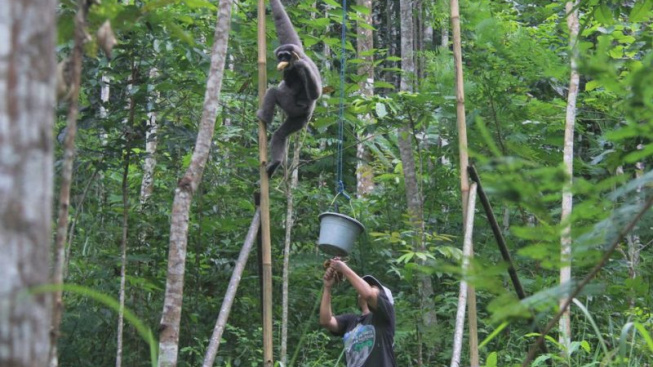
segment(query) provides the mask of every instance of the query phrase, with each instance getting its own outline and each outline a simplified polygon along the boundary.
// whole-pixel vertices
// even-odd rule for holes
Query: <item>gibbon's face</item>
[[[287,51],[281,51],[277,53],[277,58],[279,62],[289,62],[291,61],[293,56],[291,52]]]

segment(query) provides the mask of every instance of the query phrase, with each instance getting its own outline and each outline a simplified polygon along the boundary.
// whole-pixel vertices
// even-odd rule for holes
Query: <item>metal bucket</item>
[[[353,247],[353,245],[360,233],[364,231],[365,227],[358,221],[348,216],[338,213],[326,212],[319,215],[320,223],[320,233],[318,243],[320,250],[330,255],[337,256],[347,256]]]

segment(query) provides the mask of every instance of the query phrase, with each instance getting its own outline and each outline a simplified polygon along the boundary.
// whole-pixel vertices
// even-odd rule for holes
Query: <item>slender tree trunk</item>
[[[130,148],[128,143],[126,148],[122,181],[123,218],[123,229],[121,243],[121,270],[119,296],[118,324],[117,331],[117,342],[116,363],[116,367],[121,367],[122,363],[123,345],[124,314],[125,294],[126,267],[127,259],[128,222],[129,207],[128,204],[128,178],[130,159]]]
[[[357,0],[357,5],[369,10],[369,14],[361,13],[359,15],[357,34],[357,48],[358,58],[364,60],[359,65],[358,74],[367,77],[360,82],[361,94],[365,97],[372,97],[374,93],[374,58],[372,53],[373,47],[373,34],[372,30],[361,26],[361,24],[372,25],[372,0]],[[359,142],[357,144],[357,168],[356,172],[357,180],[357,197],[363,197],[372,192],[374,188],[374,176],[372,168],[368,163],[371,159],[369,151],[365,147],[364,141],[370,137],[367,133],[361,134],[359,133],[357,137]],[[368,114],[360,118],[364,125],[371,120],[371,116]]]
[[[440,37],[440,47],[444,49],[448,49],[449,45],[449,31],[448,22],[445,20],[442,27]]]
[[[641,252],[645,246],[642,242],[639,233],[639,226],[637,226],[633,229],[633,233],[627,237],[629,266],[629,276],[632,280],[639,276],[638,271],[641,259]],[[635,164],[636,171],[635,172],[635,178],[637,179],[641,178],[645,168],[644,163],[640,161]],[[637,196],[636,203],[640,206],[643,202],[642,192],[643,188],[640,184],[637,189]],[[629,302],[631,307],[635,307],[636,297],[632,296]],[[640,150],[644,149],[644,145],[640,144],[636,147]]]
[[[123,342],[124,318],[125,287],[126,269],[126,259],[128,226],[128,216],[129,212],[128,203],[128,185],[127,176],[128,176],[131,151],[130,136],[126,134],[127,137],[124,155],[125,159],[124,163],[125,165],[123,173],[122,189],[123,201],[123,232],[121,242],[121,271],[119,293],[119,306],[118,315],[117,338],[116,367],[121,367],[122,362]],[[127,131],[134,125],[135,107],[134,100],[130,97],[127,101],[127,106],[128,116],[123,122],[123,128]],[[136,66],[132,57],[131,74],[128,79],[127,90],[129,96],[133,87],[133,83],[136,78]]]
[[[468,274],[470,265],[470,261],[473,256],[472,236],[474,217],[474,209],[476,197],[476,191],[477,187],[476,183],[472,183],[469,194],[469,202],[467,208],[468,215],[465,222],[462,271],[463,277],[460,286],[458,305],[456,316],[456,321],[452,356],[451,367],[459,367],[460,365],[465,314],[465,307],[469,293],[467,280],[465,279]]]
[[[260,209],[257,208],[237,261],[234,268],[219,314],[203,363],[202,367],[213,367],[220,343],[221,338],[227,322],[240,280],[250,252],[256,239],[260,224]]]
[[[410,124],[406,121],[399,130],[398,143],[403,167],[409,216],[415,234],[413,245],[416,251],[422,252],[426,251],[424,240],[423,200],[417,178],[412,143],[413,136]],[[413,5],[412,0],[400,0],[401,33],[401,46],[402,72],[400,87],[401,91],[414,92],[414,86],[413,78],[415,70],[414,52]],[[434,326],[436,322],[436,316],[433,298],[433,290],[430,276],[420,273],[418,286],[423,325],[428,329]],[[418,360],[423,360],[422,356],[418,356]]]
[[[430,21],[425,21],[423,28],[423,36],[422,36],[424,44],[424,49],[430,50],[433,48],[434,38],[434,31],[432,23],[431,24],[432,20],[428,20]],[[424,10],[424,19],[432,19],[431,12]]]
[[[180,179],[176,190],[172,208],[169,252],[168,261],[168,272],[164,302],[160,326],[159,349],[159,367],[173,367],[177,365],[179,335],[183,293],[189,214],[192,197],[199,186],[210,149],[215,125],[222,82],[231,20],[231,0],[220,0],[209,72],[200,127],[195,147],[190,164],[184,176]]]
[[[52,296],[47,293],[30,294],[28,289],[49,283],[53,178],[53,139],[56,61],[55,55],[56,15],[57,1],[41,1],[10,0],[4,1],[0,9],[0,35],[6,36],[0,48],[0,146],[2,150],[0,158],[0,245],[3,250],[0,262],[0,366],[25,367],[48,365],[51,340],[49,333],[52,320]]]
[[[386,0],[386,31],[388,54],[394,56],[398,54],[397,48],[397,29],[396,24],[397,14],[395,8],[395,2],[392,0]],[[385,72],[385,81],[395,86],[399,86],[399,80],[396,72]],[[387,67],[392,68],[397,66],[395,61],[386,61]]]
[[[566,10],[568,14],[567,22],[569,33],[569,44],[571,51],[571,71],[567,103],[564,145],[564,165],[568,180],[563,189],[562,200],[561,222],[563,226],[561,237],[561,258],[560,283],[568,285],[571,280],[571,250],[572,244],[570,219],[572,211],[572,193],[571,189],[573,173],[573,150],[574,130],[576,111],[576,101],[578,92],[579,78],[577,67],[578,48],[577,39],[579,30],[577,2],[566,2]],[[570,312],[568,308],[560,319],[559,327],[560,331],[559,342],[566,348],[565,355],[569,349],[571,340]],[[560,300],[561,307],[566,302],[569,295],[567,291]]]
[[[66,262],[65,256],[68,233],[68,220],[73,167],[75,152],[75,139],[78,110],[79,88],[80,90],[83,50],[86,37],[86,8],[83,1],[79,0],[77,13],[75,19],[74,44],[68,67],[72,70],[70,84],[71,90],[68,109],[66,135],[64,141],[64,155],[60,187],[57,226],[54,249],[54,263],[52,279],[52,284],[63,285],[64,266]],[[59,290],[54,293],[54,308],[52,314],[51,337],[51,345],[49,365],[53,367],[58,366],[58,357],[57,344],[63,311],[63,292]]]
[[[156,166],[156,154],[158,142],[158,137],[157,133],[158,129],[157,118],[157,113],[156,111],[160,93],[156,91],[153,98],[149,102],[148,110],[147,117],[148,116],[146,136],[145,135],[146,145],[146,155],[143,168],[143,175],[140,193],[140,203],[142,207],[151,195],[154,187],[154,170]],[[149,77],[152,81],[150,83],[154,83],[153,79],[157,78],[159,74],[157,68],[152,68],[149,73]]]
[[[287,341],[289,297],[289,264],[290,250],[292,239],[292,231],[294,224],[294,192],[297,188],[298,184],[298,171],[301,149],[301,134],[295,134],[294,139],[294,152],[290,170],[285,170],[287,174],[290,171],[290,177],[285,177],[285,191],[287,203],[285,236],[284,247],[282,298],[281,350],[280,357],[281,362],[285,367],[287,364]]]

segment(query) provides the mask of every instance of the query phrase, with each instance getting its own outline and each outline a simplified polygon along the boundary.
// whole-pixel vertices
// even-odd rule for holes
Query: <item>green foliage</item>
[[[414,93],[396,92],[400,58],[394,43],[400,24],[387,16],[398,10],[398,2],[374,3],[375,50],[375,96],[360,95],[362,55],[355,55],[355,22],[368,11],[356,5],[348,9],[345,98],[344,185],[349,194],[356,192],[357,142],[369,153],[362,161],[371,167],[376,188],[365,197],[337,203],[364,223],[367,229],[348,260],[358,272],[375,274],[394,292],[397,310],[396,353],[400,366],[416,366],[420,349],[424,365],[449,365],[459,281],[463,277],[477,288],[481,355],[485,366],[518,366],[534,337],[532,325],[542,326],[557,309],[558,299],[585,275],[650,194],[653,123],[653,37],[650,25],[652,2],[582,1],[579,69],[581,81],[577,113],[573,183],[574,209],[571,219],[574,283],[558,285],[561,191],[568,178],[561,166],[569,66],[569,50],[564,3],[533,0],[507,2],[462,2],[463,52],[469,153],[495,210],[527,298],[517,299],[484,212],[477,208],[474,231],[475,257],[469,274],[460,274],[462,225],[453,58],[447,47],[426,48],[417,54],[422,70]],[[165,286],[169,227],[174,190],[189,163],[200,120],[217,8],[215,2],[165,0],[129,2],[107,1],[90,9],[89,34],[109,18],[119,41],[109,62],[98,53],[94,39],[86,46],[71,214],[74,224],[67,281],[111,297],[118,295],[122,210],[121,177],[125,153],[130,149],[127,307],[140,317],[140,326],[125,328],[124,366],[149,366],[153,358],[140,329],[157,330]],[[258,181],[257,93],[255,1],[243,1],[234,6],[228,53],[214,142],[202,181],[191,207],[180,342],[180,366],[199,366],[255,207],[251,198]],[[323,255],[317,252],[318,215],[334,201],[340,74],[341,3],[302,1],[284,2],[311,56],[321,67],[325,89],[308,130],[302,133],[299,186],[294,193],[295,225],[292,238],[290,271],[289,354],[292,366],[334,366],[341,357],[342,343],[319,327],[314,306],[320,295]],[[637,262],[625,241],[597,278],[580,296],[572,311],[573,342],[565,358],[553,333],[547,340],[550,353],[537,358],[534,364],[643,366],[653,362],[651,301],[653,217],[648,212],[634,231],[640,244]],[[60,347],[60,365],[99,366],[115,364],[116,318],[112,308],[71,292],[67,294]],[[217,358],[218,366],[258,366],[262,353],[257,256],[253,253],[245,270]],[[407,216],[403,161],[397,146],[397,128],[406,124],[411,128],[420,191],[423,197],[424,233],[416,233]],[[285,212],[282,174],[271,181],[274,283],[280,285]],[[149,114],[157,113],[157,148],[153,195],[139,205]],[[422,328],[418,276],[427,275],[433,284],[438,326],[429,331]],[[75,3],[63,1],[59,6],[59,58],[69,54]],[[446,1],[427,4],[425,23],[439,31],[448,23]],[[333,309],[335,313],[355,312],[355,293],[343,284],[334,291]],[[268,18],[268,75],[270,86],[280,80],[270,55],[277,44]],[[58,107],[57,137],[60,143],[65,133],[65,105]],[[103,76],[111,87],[110,101],[103,104],[99,95]],[[56,170],[61,170],[61,145],[57,144]],[[280,320],[281,304],[275,301],[274,320]],[[281,299],[281,287],[275,285],[273,299]],[[424,250],[412,246],[423,240]]]

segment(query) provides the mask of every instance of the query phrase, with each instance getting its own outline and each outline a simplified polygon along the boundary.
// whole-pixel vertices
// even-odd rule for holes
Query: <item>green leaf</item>
[[[638,150],[633,152],[629,154],[625,157],[625,161],[629,163],[633,163],[644,160],[646,158],[651,155],[653,155],[653,144],[647,144],[642,150]]]
[[[585,91],[591,91],[602,86],[602,84],[597,80],[592,80],[588,82],[587,83],[585,87]]]
[[[204,0],[184,0],[184,4],[188,6],[189,8],[194,9],[203,8],[207,8],[213,10],[217,9],[217,7],[213,4],[208,1]]]
[[[401,256],[396,260],[401,263],[406,263],[410,261],[413,257],[416,254],[412,252],[410,252]]]
[[[371,14],[370,13],[370,9],[366,7],[356,5],[352,5],[349,7],[359,13],[367,15]]]
[[[333,0],[324,0],[324,4],[325,3],[330,6],[334,8],[341,8],[341,5],[337,2]]]
[[[581,347],[588,353],[592,352],[591,351],[591,347],[589,343],[585,340],[584,340],[582,341],[581,342]]]
[[[637,1],[634,6],[629,15],[629,20],[632,22],[641,22],[650,19],[651,15],[651,10],[653,7],[653,0],[645,0],[641,1]]]
[[[605,25],[610,25],[614,23],[613,15],[609,7],[605,4],[601,4],[595,11],[595,14],[596,20]]]
[[[176,0],[155,0],[147,3],[143,8],[143,12],[147,12],[168,6],[168,5],[176,3]]]
[[[497,354],[496,352],[492,352],[488,355],[485,366],[488,367],[497,367]]]
[[[313,19],[308,23],[313,27],[317,27],[324,28],[330,25],[331,24],[331,20],[328,18],[316,18],[318,19]]]
[[[380,102],[377,102],[375,107],[376,113],[379,118],[382,118],[388,115],[387,110],[385,104]]]
[[[358,27],[374,31],[376,29],[373,25],[365,23],[358,23],[357,25]]]
[[[374,85],[376,88],[384,88],[393,89],[396,87],[392,84],[384,81],[376,81],[375,80]]]
[[[645,326],[638,322],[635,322],[634,324],[636,328],[639,332],[641,336],[645,339],[647,345],[650,351],[653,353],[653,339],[647,330]]]

